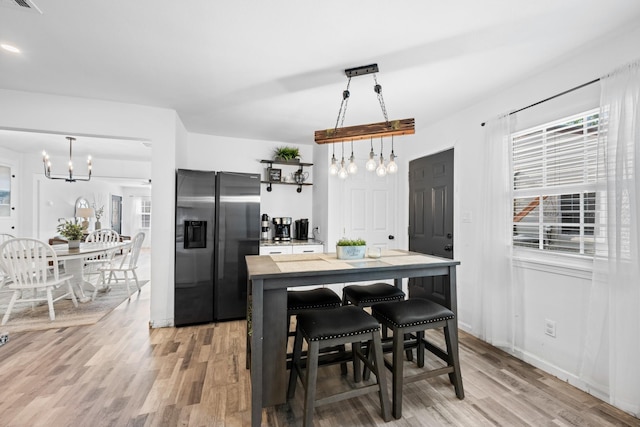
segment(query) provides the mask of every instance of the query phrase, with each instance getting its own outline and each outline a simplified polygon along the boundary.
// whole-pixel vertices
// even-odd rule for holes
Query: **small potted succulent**
[[[57,231],[67,240],[70,249],[75,249],[79,248],[80,242],[83,236],[83,229],[82,225],[74,221],[74,222],[66,220],[63,222],[59,223],[57,227]]]
[[[274,160],[284,162],[300,162],[300,156],[299,149],[297,148],[285,146],[281,146],[274,149]]]
[[[360,259],[364,258],[366,250],[366,241],[362,239],[353,239],[341,238],[336,244],[336,251],[338,259]]]

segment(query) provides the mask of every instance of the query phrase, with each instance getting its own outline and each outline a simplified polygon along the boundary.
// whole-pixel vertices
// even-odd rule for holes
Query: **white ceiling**
[[[634,0],[460,0],[454,1],[368,0],[310,2],[297,0],[249,1],[173,0],[97,1],[75,0],[33,0],[43,14],[8,7],[14,0],[0,0],[0,42],[20,47],[22,54],[13,54],[0,50],[0,88],[101,99],[175,109],[189,132],[312,144],[314,130],[334,127],[346,79],[344,69],[377,62],[389,119],[416,117],[416,129],[537,73],[610,33],[640,25],[640,1]],[[345,126],[384,121],[373,87],[372,75],[353,78]],[[0,131],[0,145],[13,145],[25,135]],[[139,141],[125,141],[146,157],[151,151]],[[116,141],[90,140],[87,145],[116,146]],[[67,145],[64,135],[54,135],[62,144]],[[29,135],[20,143],[26,145],[34,139]],[[93,156],[107,156],[92,149]],[[76,152],[81,155],[80,138]]]

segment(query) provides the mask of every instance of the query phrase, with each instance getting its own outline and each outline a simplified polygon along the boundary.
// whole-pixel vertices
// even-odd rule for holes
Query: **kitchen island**
[[[399,288],[403,278],[438,276],[448,276],[447,287],[444,291],[448,308],[457,314],[456,279],[456,268],[458,261],[401,250],[383,251],[380,259],[367,258],[355,260],[338,260],[335,253],[327,253],[251,256],[246,257],[248,277],[248,320],[247,355],[251,370],[251,409],[253,426],[261,426],[262,408],[286,402],[287,374],[286,370],[287,308],[287,287],[307,286],[392,279]]]

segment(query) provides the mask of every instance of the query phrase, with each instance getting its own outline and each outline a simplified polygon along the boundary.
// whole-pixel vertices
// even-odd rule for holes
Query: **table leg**
[[[263,340],[263,280],[256,279],[252,281],[252,309],[251,324],[252,328],[251,335],[251,382],[252,386],[251,395],[251,426],[256,427],[261,426],[263,401],[262,391],[263,373],[262,374],[263,350],[262,346]]]
[[[73,275],[71,282],[73,288],[77,298],[79,302],[83,303],[91,300],[91,298],[85,295],[84,291],[83,286],[85,282],[83,275],[84,260],[81,257],[76,259],[69,259],[65,260],[65,272]]]

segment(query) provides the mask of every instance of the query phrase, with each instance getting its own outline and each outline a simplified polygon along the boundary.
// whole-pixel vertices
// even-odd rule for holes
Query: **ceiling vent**
[[[35,4],[32,0],[0,0],[0,6],[8,7],[13,9],[42,14],[42,12]]]

